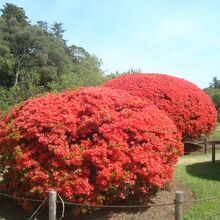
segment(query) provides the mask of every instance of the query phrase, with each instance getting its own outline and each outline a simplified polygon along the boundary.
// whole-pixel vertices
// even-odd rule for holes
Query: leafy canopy
[[[101,67],[101,61],[96,56],[92,55],[83,48],[75,45],[67,45],[66,41],[63,37],[64,29],[62,23],[56,22],[50,26],[46,21],[39,21],[35,24],[30,23],[25,13],[24,9],[13,4],[6,3],[1,10],[0,25],[0,97],[1,98],[0,108],[7,108],[7,106],[16,104],[21,101],[35,96],[40,93],[51,92],[59,92],[71,88],[75,89],[81,86],[98,85],[105,80]],[[6,97],[17,97],[11,99]]]

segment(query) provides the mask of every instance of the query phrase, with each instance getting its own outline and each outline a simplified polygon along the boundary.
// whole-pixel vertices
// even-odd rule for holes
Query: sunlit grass
[[[213,133],[209,138],[212,139],[220,139],[220,124],[218,123]]]
[[[217,150],[216,155],[216,164],[212,164],[211,159],[211,153],[204,154],[200,155],[190,155],[181,157],[175,171],[175,178],[179,180],[190,188],[194,194],[196,199],[201,199],[211,197],[219,197],[219,199],[215,200],[202,201],[198,201],[188,209],[187,209],[183,218],[187,220],[200,219],[220,219],[220,185],[220,150]]]

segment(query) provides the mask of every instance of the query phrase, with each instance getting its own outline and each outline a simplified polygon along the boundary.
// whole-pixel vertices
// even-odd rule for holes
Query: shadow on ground
[[[65,218],[61,220],[71,220],[75,219],[80,220],[129,220],[162,220],[160,219],[173,220],[174,218],[174,205],[157,206],[154,206],[150,208],[139,208],[119,209],[113,208],[107,209],[101,209],[90,214],[83,214],[75,216],[73,214],[73,210],[72,206],[66,205],[65,210]],[[0,220],[28,220],[34,211],[28,213],[23,211],[19,205],[13,200],[5,197],[0,196]],[[175,195],[175,191],[184,191],[184,199],[189,200],[193,200],[193,193],[186,186],[176,180],[175,182],[171,184],[173,186],[168,190],[162,190],[157,192],[156,195],[152,196],[148,205],[153,204],[166,204],[174,201]],[[45,210],[35,219],[40,220],[48,220],[48,207],[45,207]],[[61,215],[61,205],[59,202],[57,210],[57,219],[59,219]],[[192,204],[187,202],[184,206],[184,210],[185,209]],[[146,202],[141,203],[146,205]],[[134,203],[134,200],[131,202]]]
[[[96,210],[92,215],[88,213],[88,214],[75,215],[76,211],[75,209],[74,209],[70,206],[66,205],[65,210],[65,216],[64,220],[70,220],[74,219],[81,220],[108,220],[113,214],[116,215],[120,213],[126,212],[127,214],[134,215],[138,213],[141,215],[142,212],[146,212],[148,208],[128,208],[130,209],[123,208],[125,209],[108,208],[104,209]],[[31,212],[24,211],[18,204],[18,203],[12,200],[7,198],[1,197],[0,202],[0,220],[26,220],[30,218],[37,207]],[[48,219],[48,207],[46,206],[44,210],[40,212],[36,218],[36,220],[44,220]],[[59,204],[57,208],[57,218],[59,219],[61,216],[62,212],[62,208],[60,204]]]
[[[191,164],[186,166],[186,172],[191,175],[196,177],[209,180],[213,180],[220,181],[220,171],[219,173],[220,167],[220,160],[217,160],[215,164],[211,164],[213,163],[209,161],[208,162],[204,162]]]

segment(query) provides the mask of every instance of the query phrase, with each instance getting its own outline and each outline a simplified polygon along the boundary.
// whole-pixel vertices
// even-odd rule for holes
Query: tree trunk
[[[15,72],[15,78],[14,87],[16,87],[18,83],[18,80],[20,72],[20,62],[18,61],[16,65]]]

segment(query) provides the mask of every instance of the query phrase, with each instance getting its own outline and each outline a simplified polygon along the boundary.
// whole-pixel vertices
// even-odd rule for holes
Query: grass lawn
[[[184,217],[184,219],[190,220],[205,219],[215,220],[220,219],[220,155],[220,150],[217,150],[216,155],[216,164],[211,164],[211,153],[204,154],[198,155],[189,155],[181,157],[175,171],[175,178],[179,180],[190,188],[194,194],[196,199],[201,199],[211,197],[219,197],[219,198],[215,200],[201,201],[197,201],[193,206],[186,210]]]
[[[208,138],[213,139],[220,139],[220,125],[218,122],[218,125],[217,125],[215,130],[213,134]]]

